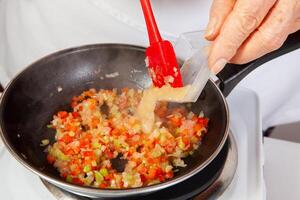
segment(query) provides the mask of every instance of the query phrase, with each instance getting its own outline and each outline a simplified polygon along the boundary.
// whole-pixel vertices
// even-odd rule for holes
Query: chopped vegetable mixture
[[[155,112],[155,124],[151,133],[144,133],[140,122],[135,113],[142,96],[143,92],[140,90],[129,89],[125,88],[118,92],[116,89],[110,90],[104,90],[96,91],[94,88],[84,92],[79,96],[74,97],[71,102],[72,112],[64,111],[60,111],[54,115],[53,119],[48,127],[56,131],[55,142],[46,148],[48,162],[56,167],[60,174],[66,181],[77,184],[101,188],[132,188],[150,185],[162,182],[173,177],[175,169],[179,167],[185,167],[186,165],[182,159],[193,153],[198,147],[203,136],[207,133],[208,119],[202,116],[198,116],[188,110],[184,107],[169,108],[168,102],[159,102],[156,107]],[[48,141],[44,140],[41,145],[47,145]],[[124,166],[113,166],[119,163],[123,163]]]

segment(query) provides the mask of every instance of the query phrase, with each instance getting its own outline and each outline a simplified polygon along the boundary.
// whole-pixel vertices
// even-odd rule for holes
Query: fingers
[[[215,39],[217,35],[218,35],[222,25],[229,14],[231,12],[236,1],[237,0],[214,0],[211,7],[210,13],[210,17],[208,25],[206,30],[205,37],[206,39],[211,41]]]
[[[300,17],[299,17],[292,26],[291,29],[291,31],[289,32],[293,33],[299,30],[300,28]],[[300,8],[299,11],[300,13]]]
[[[241,45],[255,29],[259,26],[261,22],[267,14],[276,1],[277,0],[238,0],[234,6],[232,11],[225,21],[220,31],[219,35],[213,43],[211,49],[208,61],[211,69],[214,73],[218,73],[225,65],[236,53],[238,49]]]
[[[239,64],[243,64],[262,56],[281,47],[284,42],[289,34],[296,31],[300,29],[300,24],[295,23],[295,17],[293,12],[291,12],[293,9],[295,1],[283,0],[277,2],[263,22],[257,31],[254,32],[244,43],[238,50],[231,62]]]

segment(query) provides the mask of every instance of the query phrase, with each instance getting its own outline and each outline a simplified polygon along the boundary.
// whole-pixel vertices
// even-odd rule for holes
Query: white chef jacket
[[[138,0],[26,0],[0,0],[0,82],[4,86],[21,70],[36,60],[55,51],[84,44],[99,43],[125,43],[146,46],[148,41],[145,25],[140,5]],[[253,72],[237,86],[249,88],[257,92],[261,103],[262,116],[264,128],[275,125],[297,121],[300,121],[300,89],[298,81],[300,77],[300,51],[298,50],[265,64]],[[174,41],[180,33],[198,30],[204,30],[208,20],[211,1],[205,0],[152,0],[153,7],[158,24],[164,38]]]

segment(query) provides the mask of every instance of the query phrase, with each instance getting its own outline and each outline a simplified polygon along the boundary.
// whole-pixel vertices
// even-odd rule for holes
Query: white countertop
[[[265,158],[264,175],[266,184],[267,192],[267,200],[284,200],[282,199],[291,200],[300,199],[300,144],[286,141],[269,138],[264,138],[264,148]]]

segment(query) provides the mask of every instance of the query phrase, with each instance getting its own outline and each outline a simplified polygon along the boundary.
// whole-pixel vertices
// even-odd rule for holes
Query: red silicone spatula
[[[182,87],[183,85],[182,79],[172,44],[168,40],[163,40],[158,29],[153,13],[150,2],[150,0],[140,0],[142,7],[147,27],[150,45],[146,50],[146,54],[148,62],[148,66],[150,70],[150,73],[154,86],[158,87],[162,87],[163,85],[168,84],[174,87]]]

